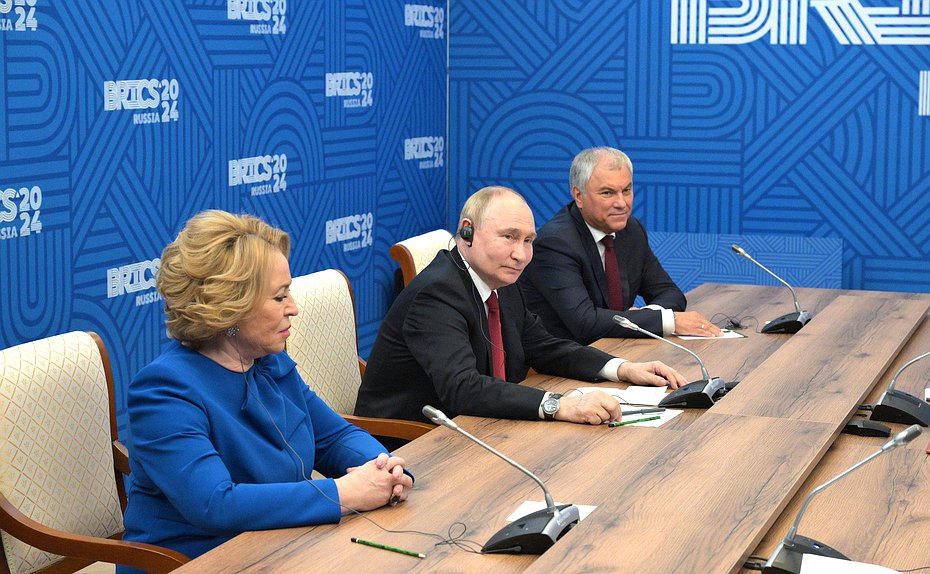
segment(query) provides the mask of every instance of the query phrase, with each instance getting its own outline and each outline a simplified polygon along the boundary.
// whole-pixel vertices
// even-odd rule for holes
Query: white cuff
[[[598,375],[602,378],[614,382],[619,382],[618,371],[619,368],[622,363],[626,362],[626,359],[618,358],[611,358],[604,366]]]

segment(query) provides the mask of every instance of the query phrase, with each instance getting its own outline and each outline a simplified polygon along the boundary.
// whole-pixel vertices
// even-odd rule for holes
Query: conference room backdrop
[[[572,156],[585,146],[610,145],[626,150],[634,162],[635,213],[650,231],[650,242],[674,278],[687,289],[706,281],[776,284],[728,247],[739,241],[762,262],[797,285],[930,292],[930,20],[930,0],[615,0],[607,2],[564,0],[505,2],[450,0],[450,219],[455,219],[455,208],[471,191],[492,181],[510,185],[527,195],[539,226],[569,200],[568,171]]]
[[[118,419],[123,427],[125,386],[134,373],[158,354],[165,343],[162,304],[153,283],[162,250],[192,215],[206,208],[255,213],[291,233],[291,271],[295,276],[329,268],[343,269],[354,287],[362,348],[365,354],[393,297],[395,263],[387,254],[392,243],[445,224],[446,42],[445,2],[423,0],[0,0],[0,348],[71,330],[95,330],[109,349],[117,385]]]

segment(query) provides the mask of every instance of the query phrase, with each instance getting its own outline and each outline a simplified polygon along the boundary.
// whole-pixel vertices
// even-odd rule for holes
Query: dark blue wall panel
[[[152,279],[162,249],[190,216],[208,207],[256,214],[292,233],[291,269],[294,276],[336,266],[347,273],[355,290],[362,355],[366,355],[392,298],[395,264],[387,253],[396,240],[442,226],[445,220],[446,44],[445,2],[388,0],[0,0],[0,348],[73,329],[91,329],[100,333],[108,346],[118,386],[119,418],[123,422],[123,387],[136,370],[156,356],[165,341],[162,310]]]
[[[635,213],[653,233],[652,242],[671,267],[682,269],[684,285],[735,279],[728,267],[745,262],[726,250],[730,237],[755,236],[753,254],[792,275],[799,285],[930,292],[930,18],[930,3],[905,0],[616,0],[611,2],[450,0],[450,223],[465,197],[479,187],[493,182],[512,186],[526,195],[540,225],[569,200],[568,169],[574,153],[587,146],[610,145],[625,150],[634,161]],[[725,252],[712,255],[702,248],[712,244]],[[809,265],[814,252],[824,256],[817,265]]]

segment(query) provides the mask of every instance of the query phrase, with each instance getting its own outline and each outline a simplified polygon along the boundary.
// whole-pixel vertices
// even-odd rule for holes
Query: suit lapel
[[[601,301],[596,302],[598,307],[607,308],[609,299],[607,288],[607,283],[602,261],[596,244],[581,214],[576,205],[573,203],[569,205],[569,212],[581,242],[590,271],[593,275],[601,297]],[[621,261],[621,273],[624,269]],[[619,248],[615,251],[619,254]]]
[[[483,344],[478,345],[484,350],[482,354],[477,348],[475,354],[477,363],[476,368],[484,375],[493,375],[489,328],[484,303],[481,299],[462,258],[457,248],[455,246],[450,252],[450,257],[455,265],[464,288],[467,308],[471,309],[480,330],[479,337]],[[506,341],[506,335],[502,333],[504,340]],[[502,317],[502,332],[504,322]],[[501,309],[501,316],[505,312]]]

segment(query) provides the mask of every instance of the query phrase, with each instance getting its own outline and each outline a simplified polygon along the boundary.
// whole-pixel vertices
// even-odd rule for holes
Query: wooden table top
[[[458,521],[468,527],[465,537],[482,545],[522,501],[543,498],[534,483],[486,451],[447,429],[439,428],[400,449],[417,477],[416,487],[405,504],[345,518],[340,524],[246,533],[184,566],[176,572],[274,572],[355,570],[376,563],[378,571],[527,572],[570,571],[737,572],[750,553],[769,554],[789,527],[802,498],[812,489],[881,446],[884,440],[838,434],[864,397],[875,399],[898,366],[930,347],[930,325],[925,321],[930,295],[801,289],[798,296],[815,317],[796,335],[762,335],[751,331],[746,339],[681,342],[702,357],[712,375],[743,382],[709,410],[691,410],[660,428],[610,428],[568,424],[458,417],[458,424],[537,473],[558,501],[597,505],[597,509],[542,556],[477,555],[449,546],[435,546],[430,536],[386,533],[364,517],[386,528],[428,531],[444,536]],[[882,541],[882,536],[907,528],[914,545],[930,536],[929,504],[920,504],[929,468],[921,439],[867,466],[812,504],[799,533],[820,539],[855,558],[903,568],[930,564],[930,548],[907,554],[905,544]],[[689,307],[709,317],[719,312],[743,319],[748,308],[756,317],[773,318],[793,307],[783,288],[706,284],[689,294]],[[692,380],[701,375],[691,356],[658,341],[609,339],[595,345],[630,360],[662,359]],[[898,382],[898,388],[922,396],[930,364],[914,364]],[[425,561],[349,543],[352,535],[429,554]],[[841,520],[830,511],[843,503],[881,527],[871,539],[856,519]],[[591,384],[536,375],[524,383],[558,391]],[[875,487],[863,493],[859,479]]]

